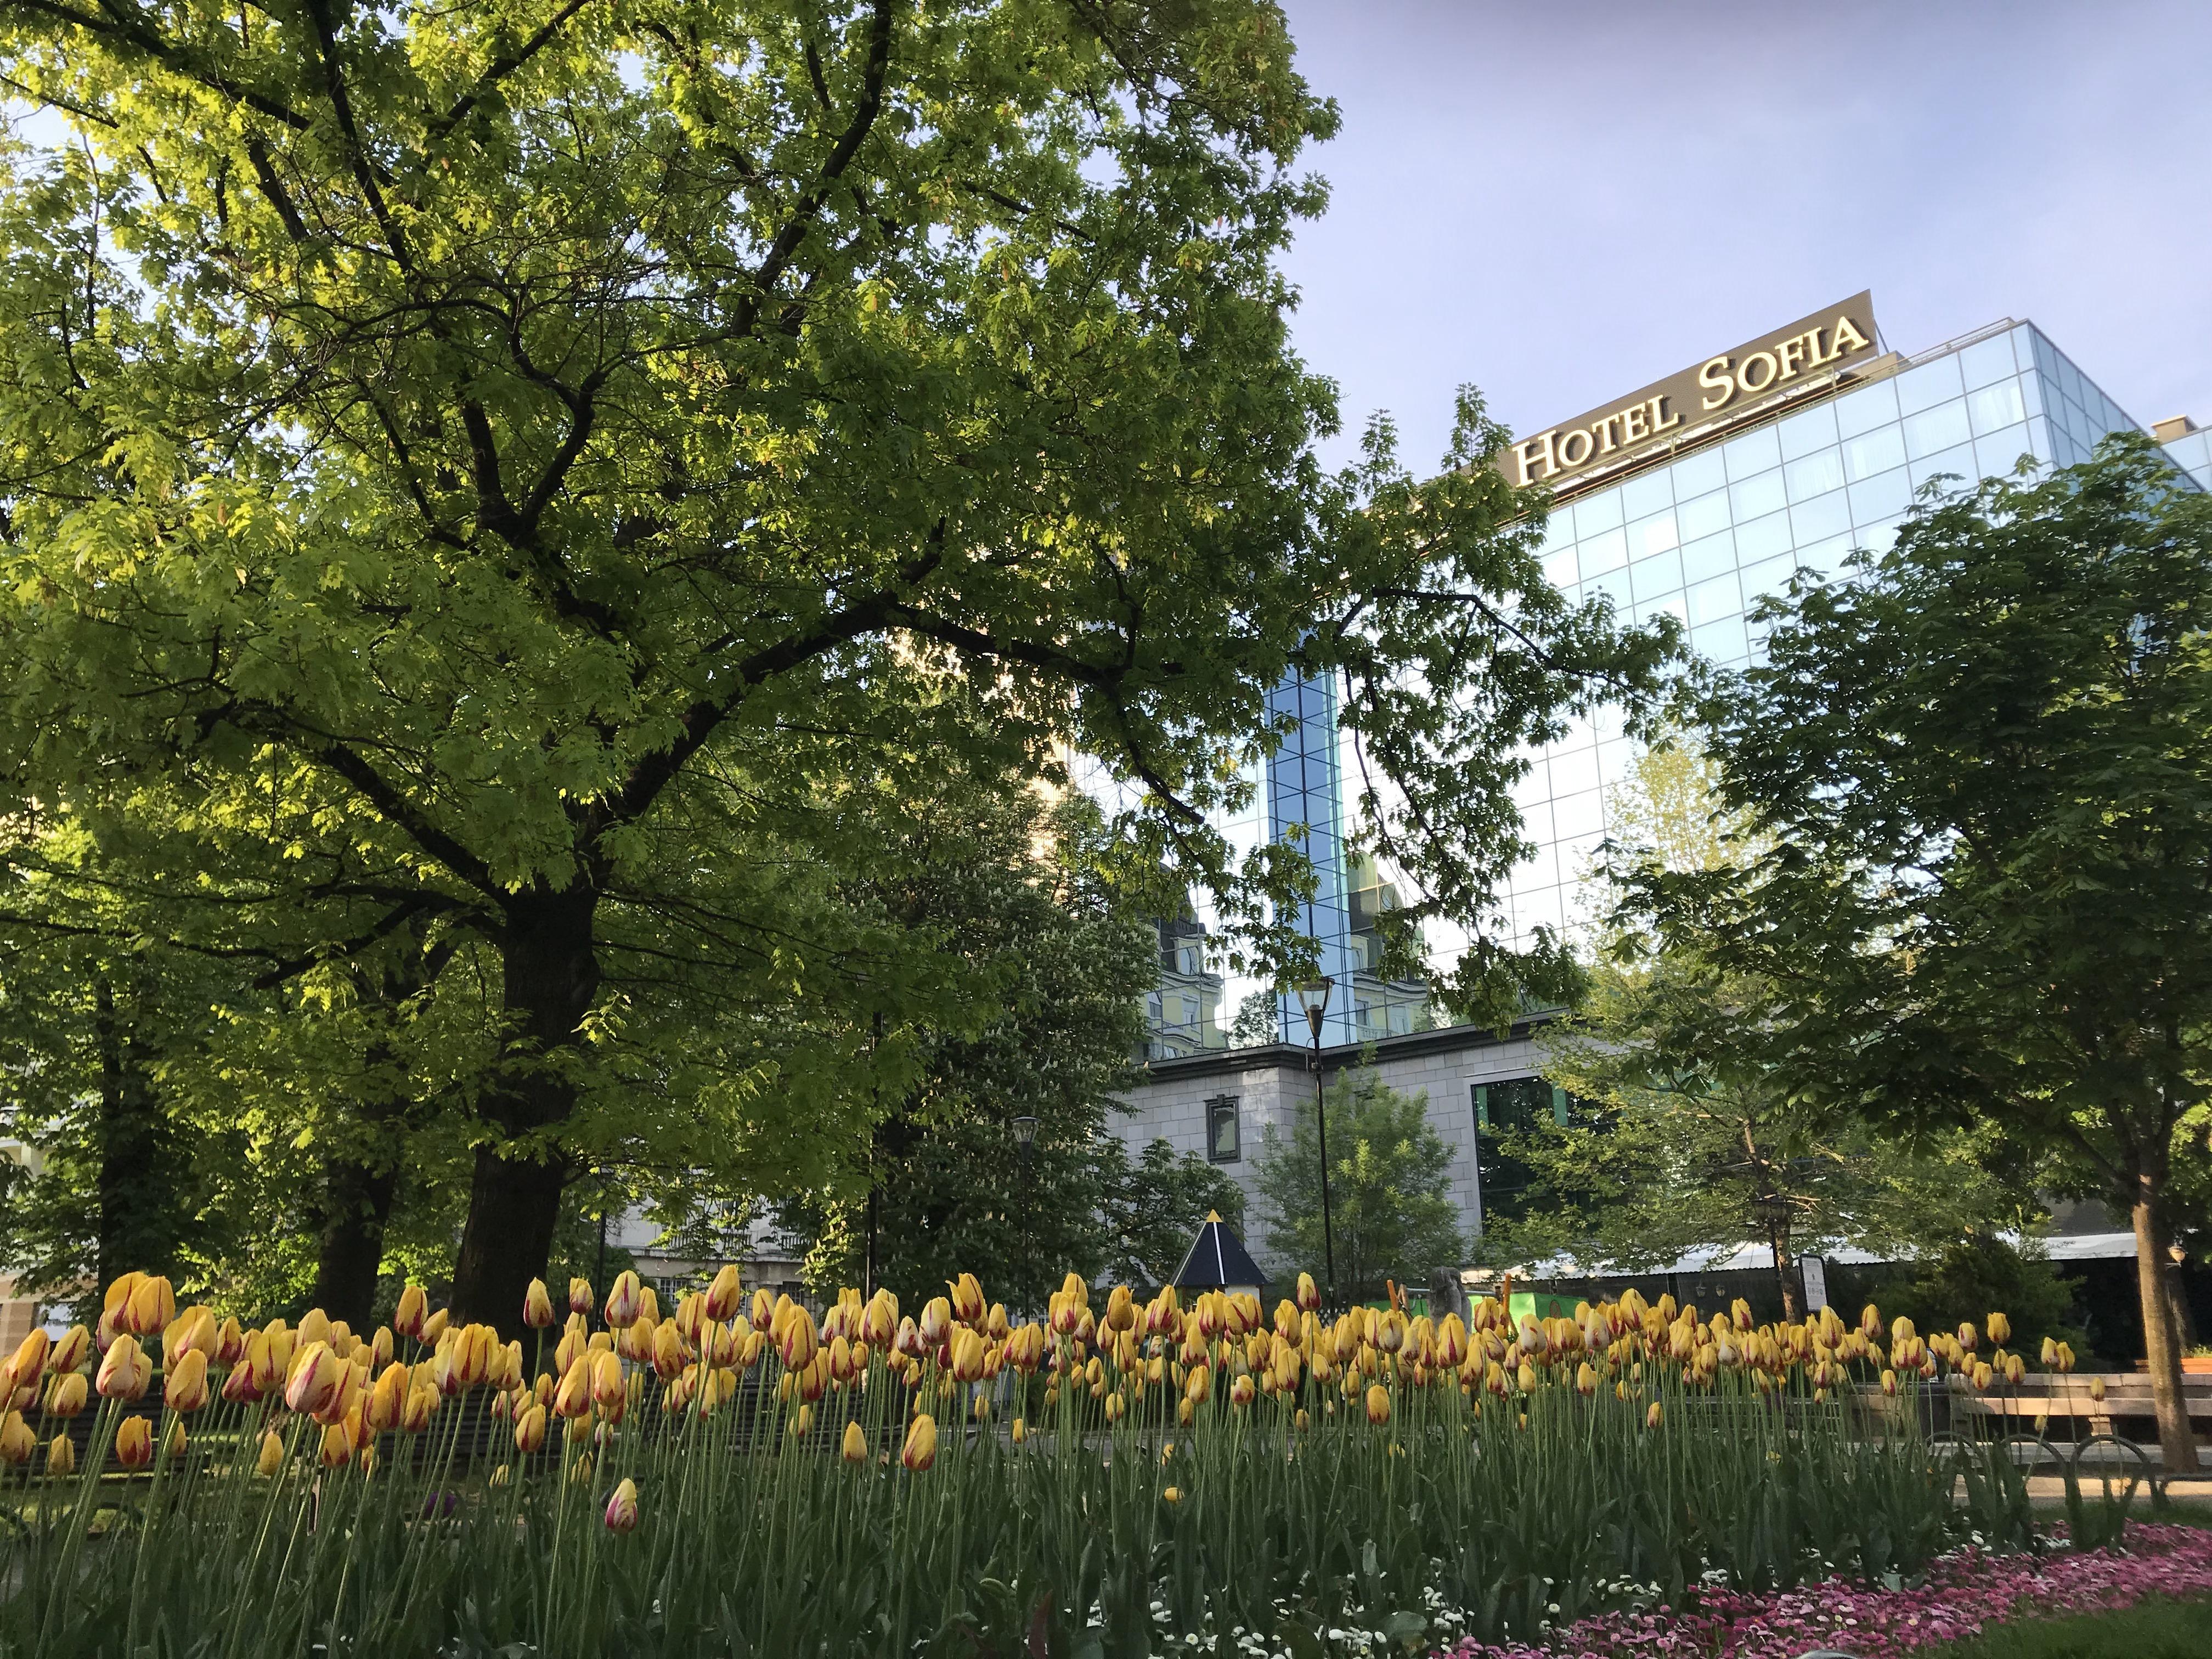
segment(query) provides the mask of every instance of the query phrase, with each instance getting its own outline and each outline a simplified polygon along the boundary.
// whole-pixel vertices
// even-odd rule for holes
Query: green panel
[[[1489,1099],[1489,1089],[1487,1085],[1476,1085],[1474,1091],[1478,1132],[1486,1133],[1490,1131]]]
[[[1562,1127],[1567,1127],[1569,1123],[1569,1109],[1567,1091],[1555,1085],[1552,1090],[1552,1109],[1555,1126]]]

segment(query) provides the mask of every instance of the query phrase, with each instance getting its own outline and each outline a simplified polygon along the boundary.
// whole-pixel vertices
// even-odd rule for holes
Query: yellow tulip
[[[865,1463],[868,1455],[868,1447],[866,1435],[858,1421],[848,1421],[843,1434],[841,1450],[844,1461],[856,1465]]]
[[[935,1421],[927,1413],[917,1414],[908,1430],[900,1456],[902,1466],[912,1472],[926,1471],[933,1466],[937,1455],[938,1435]]]
[[[50,1476],[58,1478],[70,1475],[76,1468],[76,1456],[73,1442],[66,1433],[53,1436],[47,1449],[46,1471]]]
[[[532,1455],[542,1449],[547,1437],[550,1418],[544,1406],[532,1403],[516,1418],[513,1438],[519,1452]]]
[[[338,1398],[349,1370],[325,1343],[316,1340],[300,1349],[294,1358],[284,1390],[285,1404],[293,1412],[319,1417],[325,1414]]]
[[[8,1364],[0,1368],[0,1377],[11,1377],[13,1389],[37,1389],[52,1345],[44,1328],[34,1328],[25,1336]]]
[[[425,1387],[410,1387],[402,1413],[400,1425],[403,1431],[412,1434],[425,1431],[441,1398],[436,1390]]]
[[[209,1355],[197,1347],[185,1351],[165,1377],[164,1401],[169,1409],[180,1413],[195,1412],[206,1404],[210,1393],[207,1373]]]
[[[716,1322],[726,1321],[738,1310],[742,1296],[739,1270],[736,1266],[726,1264],[718,1271],[704,1297],[703,1313],[707,1319]]]
[[[422,1286],[411,1283],[404,1286],[392,1317],[392,1327],[398,1333],[419,1342],[428,1312],[426,1291]]]
[[[100,1366],[94,1387],[103,1398],[128,1401],[141,1398],[150,1383],[152,1371],[151,1360],[145,1356],[133,1335],[119,1334],[108,1348]]]
[[[568,1364],[555,1391],[551,1406],[555,1413],[568,1419],[579,1419],[589,1414],[592,1395],[592,1355],[580,1352]]]
[[[526,1288],[524,1300],[523,1320],[526,1328],[536,1329],[550,1328],[554,1321],[555,1312],[547,1285],[542,1279],[533,1278]]]
[[[1645,1417],[1647,1429],[1655,1431],[1662,1427],[1664,1420],[1663,1403],[1654,1400],[1648,1407]]]
[[[1370,1423],[1377,1426],[1389,1423],[1391,1409],[1390,1397],[1386,1389],[1378,1383],[1370,1386],[1367,1390],[1364,1398],[1366,1412]]]
[[[450,1310],[440,1309],[429,1315],[423,1323],[419,1339],[424,1345],[435,1346],[445,1334],[450,1324]],[[307,1340],[303,1321],[301,1340]]]
[[[1170,1504],[1179,1503],[1182,1495],[1179,1487],[1170,1486],[1163,1489],[1162,1497],[1164,1501]]]
[[[2002,1346],[2010,1340],[2011,1330],[2008,1316],[2001,1311],[1989,1313],[1985,1324],[1986,1334],[1993,1345]]]
[[[152,1335],[164,1331],[176,1316],[173,1291],[167,1277],[144,1277],[131,1291],[119,1322],[124,1329],[135,1335]]]
[[[186,1431],[180,1419],[173,1418],[163,1440],[163,1449],[167,1460],[173,1463],[183,1457],[187,1443]]]
[[[610,1498],[605,1512],[605,1523],[609,1530],[617,1534],[628,1534],[635,1529],[639,1521],[638,1491],[634,1480],[625,1478],[617,1486]]]
[[[118,1467],[129,1470],[143,1469],[152,1462],[154,1449],[152,1426],[149,1419],[142,1416],[130,1416],[123,1419],[117,1425],[114,1441],[114,1455]]]
[[[37,1439],[18,1411],[9,1410],[0,1421],[0,1461],[14,1467],[27,1463],[37,1449]]]
[[[981,1325],[988,1316],[988,1304],[975,1274],[963,1272],[956,1280],[947,1281],[952,1316],[960,1322],[972,1327]]]
[[[605,1309],[605,1322],[611,1328],[625,1329],[637,1320],[642,1307],[641,1284],[635,1271],[625,1270],[617,1275],[609,1291]]]
[[[1023,1417],[1018,1416],[1012,1419],[1011,1426],[1012,1443],[1018,1445],[1024,1443],[1026,1437],[1026,1428],[1025,1420]]]
[[[352,1462],[355,1449],[352,1439],[342,1424],[331,1424],[324,1428],[319,1450],[319,1461],[324,1468],[336,1469]]]
[[[286,1450],[283,1441],[273,1428],[265,1431],[260,1440],[256,1463],[256,1473],[262,1478],[271,1478],[280,1470],[285,1459]]]

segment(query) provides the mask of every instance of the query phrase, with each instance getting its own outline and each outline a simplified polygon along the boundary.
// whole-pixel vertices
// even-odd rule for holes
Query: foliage
[[[1425,1091],[1408,1095],[1391,1088],[1373,1071],[1342,1072],[1326,1092],[1328,1219],[1335,1265],[1334,1295],[1346,1302],[1380,1299],[1387,1281],[1426,1285],[1436,1269],[1458,1267],[1465,1249],[1449,1191],[1452,1152],[1428,1121]],[[1303,1271],[1326,1284],[1320,1121],[1310,1100],[1295,1107],[1291,1135],[1285,1139],[1272,1124],[1263,1133],[1255,1170],[1266,1246],[1285,1279]]]
[[[1248,993],[1238,1003],[1229,1033],[1230,1046],[1239,1048],[1260,1047],[1281,1041],[1281,1025],[1279,994],[1264,988]]]
[[[1518,1330],[1495,1300],[1438,1321],[1359,1308],[1330,1322],[1285,1301],[1270,1327],[1252,1297],[1103,1301],[1072,1276],[1045,1326],[1005,1327],[976,1293],[904,1315],[891,1295],[842,1297],[822,1318],[764,1293],[653,1309],[618,1285],[609,1329],[580,1314],[529,1351],[477,1326],[354,1334],[310,1316],[246,1334],[167,1304],[164,1285],[124,1282],[101,1328],[174,1356],[151,1389],[112,1345],[106,1394],[88,1417],[11,1419],[0,1490],[0,1650],[53,1657],[195,1644],[243,1659],[305,1650],[612,1655],[1114,1654],[1249,1645],[1331,1657],[1472,1638],[1524,1641],[1632,1601],[1788,1590],[1834,1573],[1865,1582],[1917,1578],[1967,1536],[1996,1552],[2047,1547],[2030,1527],[2022,1480],[2001,1449],[1936,1448],[1905,1414],[1863,1412],[1842,1389],[1874,1383],[1881,1349],[1832,1322],[1748,1331],[1633,1297]],[[74,1474],[34,1443],[76,1431]]]
[[[1574,1018],[1547,1026],[1540,1038],[1543,1074],[1581,1103],[1567,1127],[1540,1121],[1498,1136],[1499,1152],[1527,1167],[1531,1181],[1524,1213],[1485,1224],[1484,1255],[1505,1265],[1562,1252],[1632,1271],[1670,1263],[1699,1249],[1729,1251],[1752,1239],[1770,1246],[1784,1310],[1794,1317],[1802,1307],[1796,1258],[1850,1246],[1893,1256],[1912,1254],[1938,1214],[1949,1224],[2015,1224],[2038,1211],[2031,1196],[1994,1178],[1984,1167],[1987,1133],[1877,1131],[1850,1107],[1794,1091],[1745,1033],[1788,1018],[1783,999],[1764,976],[1721,967],[1692,928],[1677,926],[1657,951],[1630,913],[1602,933],[1590,996]],[[1763,850],[1742,814],[1721,806],[1712,760],[1686,738],[1647,753],[1611,800],[1611,861],[1700,873],[1746,867]]]
[[[1840,1297],[1844,1286],[1833,1275],[1846,1275],[1851,1301],[1870,1300],[1929,1330],[1954,1329],[1962,1322],[1983,1323],[1991,1309],[2005,1309],[2021,1328],[2045,1333],[2087,1355],[2091,1345],[2081,1327],[2080,1281],[2059,1273],[2042,1250],[2017,1247],[2003,1237],[1984,1231],[1961,1230],[1917,1262],[1881,1271],[1832,1268],[1831,1294]]]
[[[1358,464],[1325,474],[1312,447],[1335,423],[1332,389],[1291,354],[1278,253],[1325,196],[1295,161],[1336,119],[1297,75],[1279,12],[1263,3],[784,6],[775,0],[477,0],[348,11],[282,3],[267,9],[15,7],[0,27],[10,85],[66,132],[51,149],[12,148],[0,204],[0,490],[9,504],[0,570],[1,802],[109,819],[139,790],[172,789],[216,832],[262,845],[248,869],[315,868],[295,920],[332,963],[408,924],[471,957],[492,1051],[444,1127],[471,1166],[454,1294],[463,1312],[510,1321],[578,1174],[648,1139],[687,1165],[720,1148],[800,1181],[908,1062],[874,1024],[988,1024],[989,998],[836,899],[892,823],[968,771],[1051,781],[1067,748],[1103,757],[1138,791],[1119,856],[1213,889],[1240,956],[1299,967],[1311,953],[1287,919],[1312,870],[1294,846],[1237,855],[1201,815],[1243,799],[1250,761],[1278,743],[1267,699],[1290,672],[1342,678],[1345,716],[1378,781],[1365,812],[1425,896],[1405,913],[1477,920],[1522,847],[1509,793],[1520,750],[1599,702],[1651,692],[1679,630],[1620,631],[1602,601],[1571,606],[1540,574],[1540,521],[1482,460],[1504,437],[1468,393],[1442,471],[1417,483],[1378,423]],[[1556,944],[1523,957],[1487,943],[1468,952],[1455,994],[1496,1017],[1572,974]],[[768,1045],[794,1006],[817,1011],[804,1044]]]
[[[1771,987],[1778,1014],[1744,1034],[1795,1097],[1896,1122],[1990,1123],[2055,1153],[2135,1218],[2144,1322],[2167,1456],[2194,1465],[2167,1311],[2173,1170],[2201,1162],[2212,1099],[2212,937],[2202,925],[2212,892],[2212,753],[2200,738],[2212,720],[2212,498],[2184,488],[2148,440],[2118,437],[2080,467],[1997,480],[1919,504],[1887,553],[1858,556],[1845,580],[1800,582],[1769,609],[1768,663],[1717,688],[1708,714],[1723,800],[1758,840],[1747,869],[1640,872],[1638,903],[1668,948],[1684,939],[1718,969]]]

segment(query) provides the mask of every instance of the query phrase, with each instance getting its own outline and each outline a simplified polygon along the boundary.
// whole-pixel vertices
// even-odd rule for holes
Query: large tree
[[[1666,941],[1689,939],[1728,972],[1757,975],[1774,999],[1778,1018],[1743,1034],[1799,1095],[1895,1121],[1994,1122],[2059,1152],[2133,1221],[2148,1358],[2167,1467],[2196,1467],[2168,1297],[2177,1166],[2202,1163],[2212,1089],[2212,500],[2185,486],[2146,440],[2119,438],[2081,467],[1996,480],[1919,505],[1886,554],[1860,556],[1844,580],[1802,582],[1770,611],[1769,661],[1717,694],[1710,740],[1727,806],[1742,814],[1762,851],[1745,869],[1644,872],[1645,901]]]
[[[15,155],[0,215],[0,492],[6,502],[1,774],[20,797],[85,802],[126,766],[276,770],[315,805],[290,844],[342,842],[372,870],[317,897],[465,932],[488,952],[500,1048],[469,1098],[475,1163],[454,1313],[513,1327],[570,1181],[606,1137],[586,1124],[611,1032],[635,1015],[608,987],[610,951],[741,963],[753,988],[835,996],[846,1020],[817,1052],[846,1077],[868,1062],[871,1024],[962,993],[868,948],[820,898],[816,870],[857,868],[878,827],[854,792],[923,796],[947,746],[1038,775],[1064,743],[1105,757],[1143,793],[1127,856],[1207,882],[1260,955],[1299,955],[1286,906],[1310,881],[1297,848],[1267,848],[1240,867],[1202,814],[1239,796],[1251,757],[1275,743],[1266,698],[1288,672],[1339,677],[1378,787],[1370,805],[1427,911],[1477,921],[1519,848],[1512,756],[1595,701],[1650,684],[1666,638],[1621,637],[1601,605],[1572,609],[1541,581],[1519,505],[1482,460],[1501,441],[1470,398],[1444,476],[1417,487],[1376,431],[1362,465],[1327,476],[1310,447],[1334,422],[1331,389],[1291,356],[1275,254],[1324,197],[1294,160],[1336,118],[1297,76],[1279,13],[1256,0],[774,3],[768,0],[282,0],[235,12],[170,0],[26,0],[0,22],[10,83],[67,131],[67,143]],[[1564,969],[1479,945],[1462,972],[1470,1002],[1505,1014],[1528,980]],[[748,856],[693,857],[689,827],[706,818]],[[726,1078],[702,1086],[720,1103],[761,1098]]]

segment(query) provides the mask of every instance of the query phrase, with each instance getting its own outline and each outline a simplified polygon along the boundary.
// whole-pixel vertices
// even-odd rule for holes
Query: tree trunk
[[[337,1158],[327,1168],[325,1206],[320,1233],[313,1303],[333,1319],[343,1319],[355,1331],[365,1331],[372,1322],[375,1288],[380,1267],[385,1232],[392,1207],[397,1176],[396,1163],[386,1159],[380,1164]]]
[[[112,984],[103,974],[94,982],[94,1034],[100,1069],[98,1127],[100,1166],[97,1181],[97,1279],[101,1290],[129,1270],[165,1274],[173,1272],[178,1219],[173,1165],[163,1154],[160,1105],[126,1012],[118,1010]]]
[[[2195,1470],[2200,1466],[2183,1388],[2179,1346],[2173,1320],[2170,1283],[2174,1276],[2157,1209],[2160,1183],[2155,1172],[2138,1170],[2136,1179],[2136,1200],[2130,1208],[2138,1265],[2138,1280],[2147,1361],[2164,1466],[2168,1474]]]
[[[1794,1323],[1802,1318],[1803,1300],[1789,1228],[1770,1222],[1770,1236],[1784,1322]]]
[[[451,1308],[453,1322],[490,1323],[508,1339],[520,1334],[523,1299],[531,1279],[544,1273],[570,1164],[549,1135],[574,1111],[577,1089],[571,1073],[579,1028],[592,1006],[601,982],[593,945],[597,894],[582,882],[559,894],[533,893],[515,901],[499,942],[508,1037],[496,1081],[483,1097],[482,1115],[501,1140],[477,1147],[469,1212],[457,1261]]]

